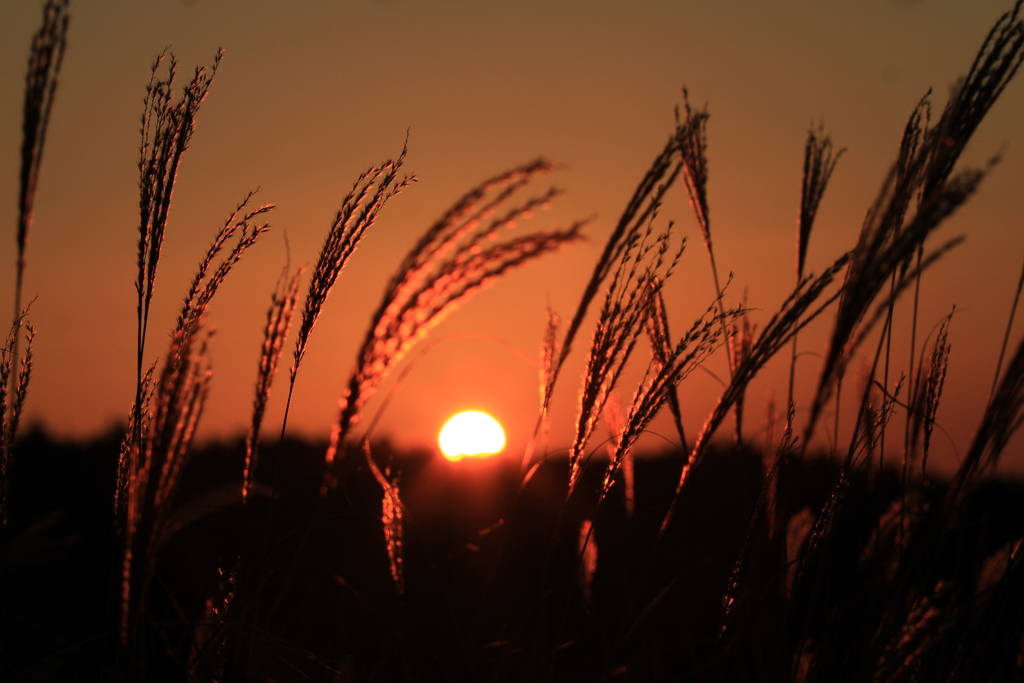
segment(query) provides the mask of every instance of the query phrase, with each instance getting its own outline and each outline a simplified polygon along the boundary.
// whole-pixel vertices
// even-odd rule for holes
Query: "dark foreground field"
[[[860,470],[836,489],[838,468],[822,458],[781,467],[774,495],[763,487],[762,462],[755,453],[711,452],[687,483],[672,525],[658,542],[656,536],[679,477],[679,454],[636,460],[634,515],[630,519],[620,483],[595,513],[594,479],[566,503],[566,460],[551,460],[520,490],[518,466],[488,461],[449,462],[424,453],[392,454],[383,443],[372,452],[382,469],[392,458],[405,509],[402,524],[381,522],[383,492],[361,451],[347,452],[338,490],[319,498],[324,445],[289,441],[265,451],[256,479],[267,487],[243,506],[238,498],[242,442],[210,447],[194,456],[184,478],[174,531],[162,540],[139,625],[126,655],[118,635],[122,543],[111,510],[119,434],[85,445],[57,443],[36,431],[24,439],[10,475],[9,524],[3,529],[1,678],[6,681],[135,680],[345,681],[350,680],[868,680],[937,680],[932,674],[969,680],[1020,679],[1022,587],[1019,540],[1024,532],[1024,487],[1005,481],[982,482],[953,516],[945,514],[947,489],[936,483],[903,491],[896,473]],[[589,551],[579,554],[586,520],[593,520]],[[403,534],[389,556],[385,533]]]

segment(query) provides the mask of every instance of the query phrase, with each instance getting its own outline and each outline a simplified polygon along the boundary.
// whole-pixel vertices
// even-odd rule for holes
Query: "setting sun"
[[[495,419],[484,413],[477,411],[467,411],[457,414],[446,422],[439,435],[439,446],[445,457],[452,461],[468,456],[486,457],[500,452],[505,447],[505,437],[503,429]]]

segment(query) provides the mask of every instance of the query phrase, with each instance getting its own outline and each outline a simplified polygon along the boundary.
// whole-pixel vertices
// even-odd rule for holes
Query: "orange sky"
[[[289,426],[311,437],[326,437],[359,342],[388,277],[417,237],[456,198],[480,180],[542,154],[566,167],[550,179],[568,194],[533,222],[552,229],[596,213],[590,240],[502,280],[432,331],[433,349],[420,359],[386,411],[378,429],[404,444],[432,443],[445,417],[462,408],[488,409],[505,424],[514,453],[532,427],[538,398],[536,365],[546,305],[569,317],[603,243],[639,178],[666,140],[683,83],[696,103],[709,102],[710,200],[718,269],[736,272],[730,295],[747,299],[764,321],[792,286],[795,224],[804,136],[809,125],[822,120],[838,146],[847,147],[819,213],[807,267],[816,271],[854,243],[862,218],[892,159],[907,115],[928,87],[934,87],[936,116],[955,77],[964,73],[989,27],[1011,2],[897,1],[855,3],[651,2],[470,2],[466,0],[303,2],[301,12],[276,1],[180,0],[72,0],[69,44],[43,163],[26,283],[38,336],[27,418],[68,437],[93,434],[128,416],[134,381],[138,116],[152,58],[167,45],[177,54],[182,74],[210,61],[219,45],[227,50],[179,177],[158,279],[148,354],[158,357],[194,267],[225,216],[251,187],[279,207],[269,216],[274,230],[247,255],[213,305],[215,379],[205,419],[205,435],[238,434],[248,421],[263,317],[289,241],[293,263],[313,263],[334,211],[360,171],[398,153],[410,128],[407,168],[421,180],[387,206],[338,283],[314,333],[296,389]],[[977,133],[964,162],[978,164],[1002,149],[1005,158],[971,203],[943,228],[942,235],[967,234],[966,243],[926,275],[921,327],[929,331],[955,302],[952,360],[938,423],[950,434],[935,436],[935,463],[948,469],[966,449],[986,398],[1024,247],[1021,181],[1024,176],[1024,85],[1018,76]],[[0,26],[0,200],[0,263],[10,264],[0,279],[0,301],[11,301],[21,103],[28,43],[39,22],[39,2],[7,3]],[[680,186],[661,216],[674,219],[691,243],[667,291],[674,328],[684,330],[714,294],[706,257]],[[551,447],[569,445],[583,352],[570,362],[557,389]],[[686,426],[695,433],[718,395],[715,380],[698,371],[683,386]],[[765,392],[785,393],[785,362],[770,365],[750,389],[747,428],[755,438],[763,424]],[[265,425],[279,424],[285,385],[282,371]],[[821,351],[824,324],[801,336],[802,349]],[[805,385],[815,378],[820,360],[806,355],[798,368]],[[707,363],[720,376],[728,371],[721,353]],[[1010,455],[1007,470],[1024,471],[1024,457]],[[619,389],[627,401],[637,377],[630,375]],[[634,366],[646,364],[647,348],[640,348]],[[667,421],[653,428],[671,436]],[[589,325],[576,346],[586,347]]]

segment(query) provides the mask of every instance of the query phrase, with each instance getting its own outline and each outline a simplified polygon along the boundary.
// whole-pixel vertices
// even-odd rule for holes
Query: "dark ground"
[[[786,566],[769,558],[785,557],[785,523],[806,507],[817,516],[834,490],[838,467],[824,458],[789,464],[779,472],[776,533],[751,521],[763,483],[760,456],[742,452],[712,452],[693,473],[667,535],[654,541],[680,474],[680,454],[636,460],[635,516],[626,515],[621,484],[594,513],[601,466],[590,467],[578,492],[566,503],[566,464],[552,459],[520,490],[518,465],[496,459],[451,463],[424,453],[394,454],[382,443],[372,453],[382,467],[393,457],[404,506],[404,594],[397,595],[386,552],[381,515],[382,492],[359,450],[346,453],[338,490],[319,499],[324,445],[287,441],[263,451],[257,478],[276,492],[239,506],[237,491],[244,451],[240,442],[210,446],[194,455],[183,480],[177,508],[187,522],[161,547],[150,585],[145,616],[128,651],[118,647],[121,554],[112,505],[120,431],[89,444],[56,443],[37,430],[23,439],[9,474],[9,524],[2,531],[0,575],[0,679],[6,681],[143,680],[230,680],[767,680],[792,665],[777,660],[819,630],[834,634],[816,641],[823,657],[830,642],[858,643],[870,614],[851,611],[849,596],[882,594],[884,566],[865,574],[865,548],[900,488],[896,473],[854,473],[811,591],[783,598]],[[993,480],[978,487],[934,558],[936,576],[978,576],[985,558],[1024,534],[1024,486]],[[598,557],[590,598],[584,596],[578,579],[580,526],[592,518]],[[739,558],[744,557],[729,612],[722,606],[730,576]],[[927,500],[942,501],[943,485],[934,483],[920,494]],[[844,654],[831,652],[839,672]]]

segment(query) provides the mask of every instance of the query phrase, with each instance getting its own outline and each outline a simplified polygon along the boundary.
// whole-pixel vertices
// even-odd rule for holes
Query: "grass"
[[[989,403],[962,465],[948,481],[931,476],[928,455],[950,355],[951,314],[919,344],[916,319],[921,280],[961,239],[932,244],[936,228],[971,197],[995,166],[960,168],[961,151],[1024,60],[1022,0],[999,19],[933,125],[929,95],[911,112],[890,172],[852,248],[817,275],[804,270],[815,218],[841,154],[821,127],[808,131],[798,218],[794,289],[765,323],[755,327],[745,306],[718,277],[707,202],[709,108],[685,108],[615,225],[566,328],[552,310],[541,347],[540,403],[533,441],[519,463],[466,461],[457,471],[427,453],[398,453],[354,429],[385,377],[448,313],[507,272],[581,239],[589,220],[506,238],[505,232],[561,196],[559,188],[533,189],[556,165],[540,158],[495,176],[462,195],[422,236],[399,265],[369,323],[327,444],[305,444],[284,438],[260,441],[266,405],[291,328],[297,327],[288,386],[289,401],[330,293],[360,241],[416,177],[400,176],[407,149],[358,177],[330,225],[301,302],[303,269],[287,266],[271,291],[248,434],[236,444],[198,446],[194,442],[210,383],[208,310],[231,270],[269,229],[270,204],[254,205],[251,192],[231,212],[198,263],[160,363],[146,368],[149,315],[174,186],[222,52],[177,92],[175,57],[165,52],[154,63],[141,118],[136,395],[126,428],[88,447],[56,444],[36,432],[15,440],[31,377],[33,331],[20,295],[35,188],[68,25],[66,1],[48,0],[29,59],[12,325],[0,364],[0,508],[2,523],[0,671],[6,680],[93,678],[109,680],[1010,680],[1024,677],[1024,517],[1020,487],[988,478],[1024,418],[1024,342],[1006,356],[1017,302],[1013,304]],[[680,178],[707,249],[714,292],[704,313],[677,337],[661,292],[687,244],[658,212]],[[601,298],[580,384],[574,440],[566,456],[546,450],[549,403],[596,300]],[[766,364],[792,350],[785,418],[769,410],[770,434],[756,450],[743,436],[744,393]],[[684,434],[678,387],[715,352],[728,354],[730,373],[716,404],[691,443]],[[798,332],[831,316],[831,333],[805,426],[793,424]],[[636,441],[667,403],[682,447],[659,459],[633,458]],[[851,440],[822,459],[807,451],[830,402],[854,416]],[[896,383],[895,302],[913,293],[909,363]],[[647,369],[626,406],[615,399],[623,369],[646,343]],[[854,358],[867,360],[866,380],[853,391],[843,381]],[[731,448],[712,443],[731,411],[736,418]],[[602,419],[609,433],[606,459],[592,442]],[[899,466],[885,467],[886,447],[903,440]]]

